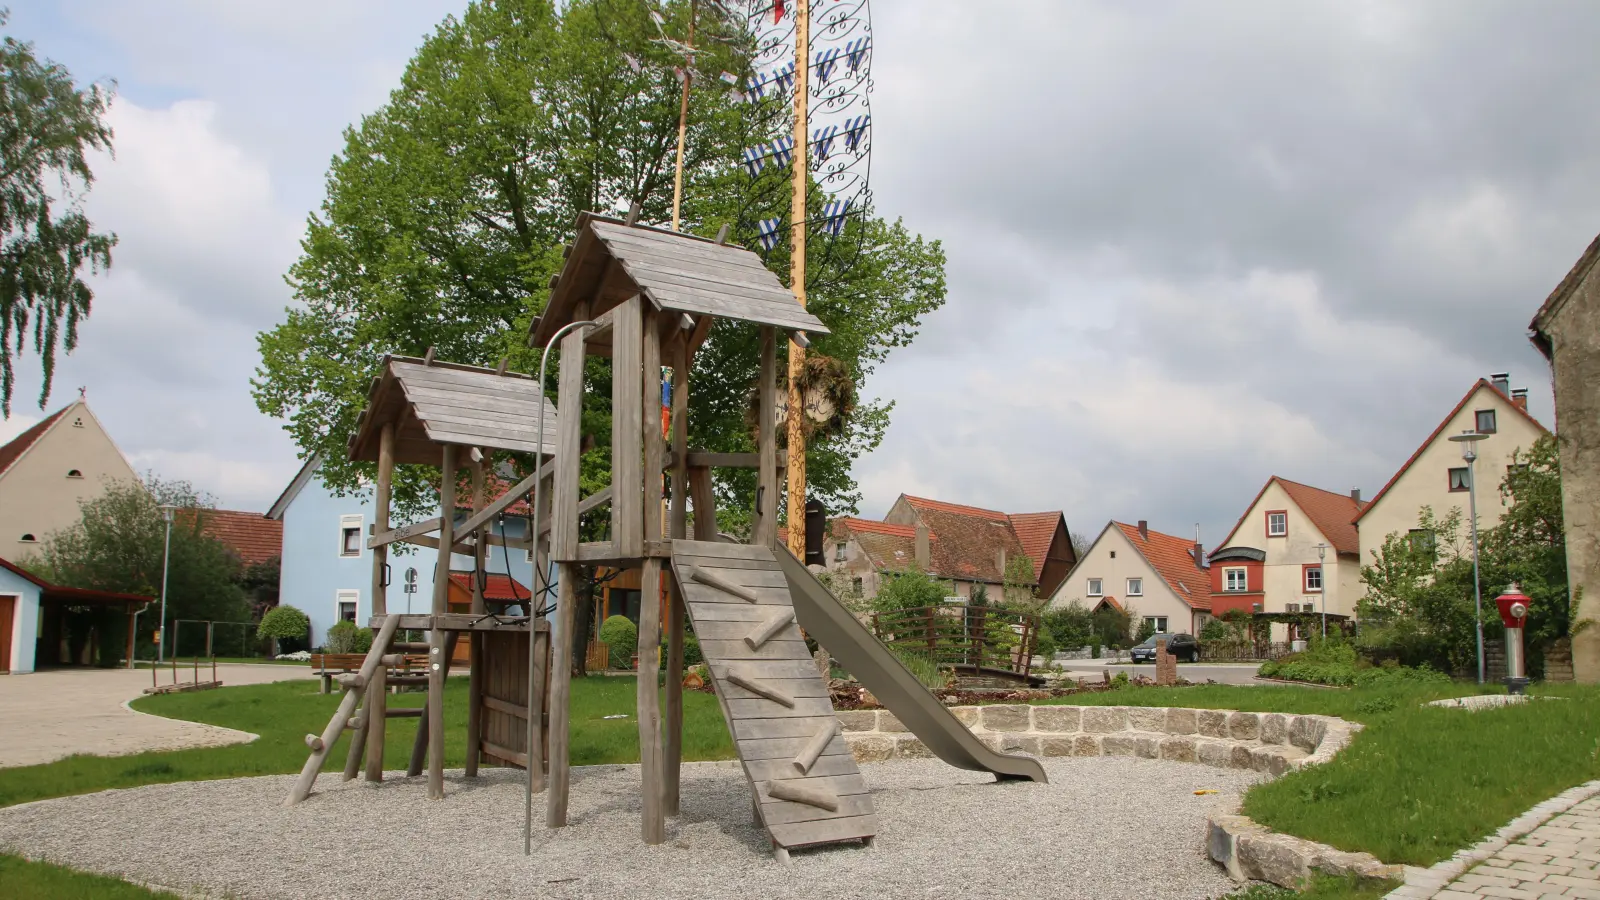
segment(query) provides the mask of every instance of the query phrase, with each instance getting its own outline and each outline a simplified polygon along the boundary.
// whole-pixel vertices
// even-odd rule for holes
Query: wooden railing
[[[871,621],[874,635],[891,648],[902,648],[929,658],[942,668],[978,673],[983,671],[1005,673],[1027,678],[1030,674],[1039,621],[1038,616],[990,607],[946,605],[872,613]]]

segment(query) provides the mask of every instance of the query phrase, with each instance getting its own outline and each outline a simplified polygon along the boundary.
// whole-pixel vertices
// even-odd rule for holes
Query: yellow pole
[[[687,118],[689,108],[693,61],[692,54],[685,58],[677,142],[672,220],[672,231],[680,230],[680,215],[683,190],[683,177],[685,153]],[[691,0],[690,7],[691,12],[687,45],[692,51],[695,32],[695,4]]]
[[[794,294],[802,308],[806,306],[806,239],[808,163],[809,0],[796,0],[794,116],[793,194],[791,220],[791,278]],[[788,548],[798,557],[804,560],[805,540],[806,464],[801,405],[798,387],[804,363],[804,349],[791,341],[788,350],[787,468]]]

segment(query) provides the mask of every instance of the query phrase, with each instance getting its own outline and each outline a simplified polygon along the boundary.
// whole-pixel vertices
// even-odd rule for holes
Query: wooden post
[[[558,560],[574,560],[578,552],[579,524],[578,508],[581,423],[584,383],[584,329],[579,328],[564,335],[561,345],[558,402],[559,417],[557,428],[551,516],[551,556]],[[566,823],[570,782],[569,759],[569,706],[574,636],[580,567],[568,561],[558,563],[556,626],[552,631],[549,703],[549,748],[546,827],[563,827]],[[586,319],[590,311],[587,302],[580,302],[573,313],[576,319]]]
[[[718,533],[715,500],[711,471],[708,467],[696,467],[689,470],[688,479],[694,507],[694,539],[698,541],[716,541]]]
[[[665,711],[662,726],[662,808],[664,816],[675,817],[680,813],[680,776],[682,750],[683,684],[685,656],[685,607],[680,587],[674,574],[670,570],[666,573],[669,605],[667,621],[668,649],[665,683]]]
[[[532,788],[537,793],[545,788],[545,732],[542,726],[545,709],[545,695],[547,687],[550,644],[550,635],[548,631],[541,634],[535,632],[530,657],[530,664],[533,668],[532,691],[527,707],[529,717],[534,726],[532,730],[533,738],[526,749]]]
[[[370,782],[381,782],[383,778],[383,763],[386,732],[386,667],[379,665],[379,677],[369,680],[364,705],[366,752],[365,779]],[[374,492],[374,532],[381,533],[389,530],[394,460],[395,426],[389,421],[380,430],[377,474]],[[370,606],[372,616],[386,615],[387,544],[373,549],[373,569]],[[389,648],[382,647],[379,655],[387,653]]]
[[[640,747],[643,811],[642,836],[645,844],[660,844],[664,839],[662,764],[662,739],[660,727],[659,689],[657,680],[660,664],[661,619],[660,594],[661,560],[655,556],[644,559],[641,576],[640,624],[638,630],[638,660],[636,701]]]
[[[613,309],[612,390],[612,468],[611,531],[614,555],[625,557],[638,557],[643,553],[643,474],[641,465],[642,443],[640,408],[643,331],[642,297],[634,295]]]
[[[444,758],[443,696],[449,661],[446,655],[446,633],[436,622],[430,632],[428,713],[428,798],[444,799],[443,778]],[[441,522],[432,607],[432,614],[437,617],[448,613],[448,592],[454,534],[457,464],[455,445],[445,444],[442,449],[440,503]]]
[[[669,534],[672,539],[687,539],[688,475],[687,448],[688,406],[688,387],[690,359],[686,332],[680,334],[672,344],[671,443],[674,461],[672,477],[672,499]]]
[[[791,213],[791,286],[801,308],[807,306],[806,275],[809,155],[808,88],[810,68],[809,38],[810,0],[797,0],[795,26],[794,153]],[[788,347],[788,374],[789,392],[786,422],[787,442],[788,548],[798,559],[805,560],[804,510],[806,499],[806,464],[802,406],[798,390],[805,359],[805,349],[791,341]]]
[[[469,687],[468,714],[464,776],[477,777],[482,735],[482,716],[485,642],[480,632],[472,631],[468,633],[469,651]],[[485,571],[487,542],[483,538],[492,530],[486,525],[479,529],[474,551],[474,564],[471,580],[472,593],[471,611],[475,616],[486,613],[481,572]],[[485,502],[485,467],[482,461],[473,461],[470,467],[472,483],[472,507],[475,514],[483,509]]]
[[[758,546],[773,546],[776,541],[777,508],[779,500],[777,490],[775,427],[776,403],[776,342],[775,329],[771,326],[762,326],[760,332],[760,369],[758,389],[758,434],[759,468],[755,523],[752,543]]]

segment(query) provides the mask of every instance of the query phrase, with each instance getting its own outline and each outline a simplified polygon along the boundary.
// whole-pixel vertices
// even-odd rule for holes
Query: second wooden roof
[[[396,424],[395,462],[438,465],[443,444],[530,453],[537,451],[540,416],[544,417],[544,454],[554,454],[557,412],[533,377],[519,373],[412,358],[385,356],[349,445],[351,460],[375,461],[378,455],[379,433],[386,422]]]

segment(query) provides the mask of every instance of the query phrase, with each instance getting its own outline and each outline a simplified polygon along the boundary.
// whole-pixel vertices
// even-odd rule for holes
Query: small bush
[[[293,644],[298,647],[308,640],[310,625],[309,619],[303,611],[288,605],[280,605],[263,614],[257,629],[259,636],[275,639],[282,645]],[[290,650],[289,646],[281,646],[285,650]]]
[[[625,616],[615,615],[604,620],[599,631],[599,640],[610,648],[610,666],[615,669],[627,669],[631,667],[632,656],[637,649],[638,633],[635,624]]]
[[[946,673],[931,659],[923,654],[898,645],[890,644],[889,648],[894,654],[918,680],[925,687],[932,691],[947,688],[949,679]]]
[[[328,653],[346,654],[355,653],[364,654],[369,651],[373,642],[373,634],[370,629],[358,627],[355,623],[346,620],[342,620],[329,628],[325,648]]]

